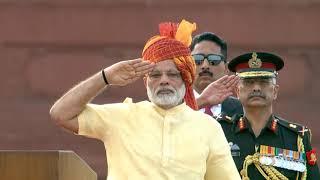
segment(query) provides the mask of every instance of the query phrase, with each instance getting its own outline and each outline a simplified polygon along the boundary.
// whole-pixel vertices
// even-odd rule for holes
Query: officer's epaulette
[[[277,119],[278,119],[278,124],[294,132],[295,132],[303,137],[305,134],[305,133],[309,132],[309,129],[305,126],[295,123],[290,122],[284,119],[277,116],[274,117]]]
[[[232,117],[225,115],[227,114],[222,113],[215,117],[217,120],[218,121],[222,122],[220,121],[226,122],[231,124],[232,123],[233,123]]]

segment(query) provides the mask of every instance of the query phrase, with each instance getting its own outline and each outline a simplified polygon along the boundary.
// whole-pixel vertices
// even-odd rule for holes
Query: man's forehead
[[[221,53],[221,47],[216,43],[212,41],[206,40],[204,40],[196,44],[192,52],[192,54],[194,54],[200,52],[212,53],[213,52],[217,53]]]
[[[154,69],[153,67],[153,71],[174,71],[172,70],[178,71],[178,70],[173,60],[174,59],[167,59],[169,60],[164,60],[156,63]]]

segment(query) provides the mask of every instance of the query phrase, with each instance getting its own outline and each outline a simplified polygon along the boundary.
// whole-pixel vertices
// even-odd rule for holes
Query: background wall
[[[320,150],[319,110],[320,100],[320,84],[318,79],[320,75],[320,65],[318,58],[320,54],[320,22],[320,0],[283,0],[279,2],[275,0],[265,1],[243,0],[177,0],[173,1],[165,0],[158,1],[152,0],[90,0],[0,0],[0,80],[1,84],[0,103],[0,149],[66,149],[76,151],[99,175],[100,179],[105,179],[106,173],[105,151],[102,143],[95,140],[75,136],[58,128],[50,121],[48,111],[53,102],[75,84],[99,70],[120,60],[139,58],[146,39],[157,33],[157,24],[162,21],[179,21],[183,18],[197,23],[198,27],[197,33],[205,31],[212,31],[225,38],[229,45],[229,59],[247,51],[258,50],[275,52],[285,59],[285,68],[280,73],[279,83],[281,88],[275,111],[281,116],[293,121],[307,125],[313,129],[313,145]],[[109,90],[108,95],[102,94],[95,101],[96,103],[119,102],[127,96],[133,97],[137,101],[146,98],[143,83],[140,81],[123,88],[113,88]]]

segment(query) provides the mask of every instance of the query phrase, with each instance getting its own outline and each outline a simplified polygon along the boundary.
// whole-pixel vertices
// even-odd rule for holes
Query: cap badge
[[[255,52],[252,53],[252,57],[248,62],[248,64],[250,68],[260,68],[262,64],[262,63],[261,59],[257,58],[257,53]]]

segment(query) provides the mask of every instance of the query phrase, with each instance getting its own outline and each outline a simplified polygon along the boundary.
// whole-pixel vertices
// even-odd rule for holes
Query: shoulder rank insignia
[[[278,124],[282,125],[282,126],[287,128],[288,129],[295,132],[303,137],[308,130],[309,132],[309,129],[302,125],[300,125],[296,123],[292,123],[278,117],[276,117],[278,120]]]
[[[306,159],[306,155],[305,153],[291,150],[268,146],[264,145],[260,145],[259,162],[264,165],[273,166],[282,168],[296,171],[300,172],[304,172],[306,169],[306,164],[305,166]]]
[[[233,121],[231,117],[226,115],[222,113],[221,113],[217,116],[212,116],[216,119],[218,120],[216,121],[225,121],[229,123],[232,123]]]
[[[307,152],[306,151],[307,160],[309,165],[315,165],[317,160],[316,153],[315,149],[313,149],[311,150]]]
[[[301,128],[303,129],[299,131],[299,134],[300,132],[303,137],[305,133],[308,132],[311,134],[311,130],[304,126]],[[311,138],[311,137],[310,136],[310,138]]]
[[[290,122],[289,127],[296,129],[294,128],[297,128],[297,125],[291,123]]]

